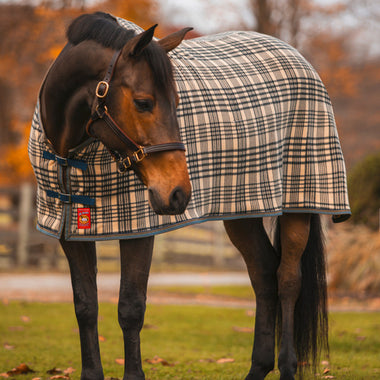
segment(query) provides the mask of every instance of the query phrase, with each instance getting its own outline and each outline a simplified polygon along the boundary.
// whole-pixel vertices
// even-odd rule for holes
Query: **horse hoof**
[[[102,372],[86,371],[82,371],[81,378],[81,380],[104,380],[104,376]]]
[[[281,370],[280,380],[293,380],[295,379],[294,374],[294,372],[290,370],[283,370],[282,372]]]
[[[260,371],[251,371],[247,376],[245,379],[246,380],[264,380],[266,374],[264,374]]]

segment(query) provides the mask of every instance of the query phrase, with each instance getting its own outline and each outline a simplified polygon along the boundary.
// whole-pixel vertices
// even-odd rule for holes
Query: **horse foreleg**
[[[147,284],[151,263],[154,237],[145,238],[120,241],[121,263],[121,278],[118,311],[119,323],[123,332],[124,341],[125,357],[124,380],[128,379],[140,380],[145,378],[142,368],[140,345],[140,332],[143,326],[146,303]]]
[[[280,351],[278,361],[278,365],[281,375],[280,380],[293,380],[297,369],[297,359],[294,344],[294,315],[295,305],[299,296],[301,288],[301,258],[307,244],[310,228],[310,214],[285,214],[280,217],[281,260],[281,262],[277,272],[279,295],[281,305],[282,317],[282,323]]]
[[[70,269],[76,315],[78,323],[80,336],[82,364],[81,380],[103,380],[104,378],[100,355],[98,337],[98,307],[96,277],[96,250],[94,242],[68,242],[61,238],[60,242],[68,261]]]
[[[274,367],[275,335],[276,314],[278,298],[277,293],[277,282],[276,273],[279,263],[279,259],[267,235],[263,225],[262,218],[258,219],[246,219],[225,221],[226,230],[232,242],[242,254],[246,264],[252,285],[256,295],[256,311],[254,344],[252,354],[252,363],[250,371],[246,379],[253,380],[262,380]]]

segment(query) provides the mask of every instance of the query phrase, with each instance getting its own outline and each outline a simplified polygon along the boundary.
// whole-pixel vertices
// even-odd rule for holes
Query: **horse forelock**
[[[152,72],[156,88],[164,92],[168,97],[175,88],[174,82],[172,66],[170,61],[166,53],[157,43],[153,42],[148,45],[146,49],[142,53],[143,57],[149,65]]]
[[[101,12],[96,12],[92,14],[85,14],[80,16],[73,21],[68,28],[66,33],[68,41],[72,44],[76,45],[83,41],[92,40],[107,48],[118,50],[122,49],[127,42],[136,35],[136,31],[127,29],[119,25],[114,17],[109,14]],[[143,51],[140,57],[146,60],[152,72],[156,87],[168,95],[174,88],[174,83],[171,63],[165,52],[157,43],[153,41]]]

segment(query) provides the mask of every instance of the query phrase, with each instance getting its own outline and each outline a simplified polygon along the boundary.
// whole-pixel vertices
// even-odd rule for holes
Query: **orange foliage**
[[[356,95],[359,78],[353,67],[350,52],[346,45],[346,39],[343,37],[335,37],[322,33],[312,37],[309,44],[308,55],[312,57],[312,62],[317,69],[331,96],[342,95],[351,97]]]
[[[0,176],[0,184],[16,184],[33,179],[32,174],[32,168],[29,159],[27,149],[27,143],[29,135],[30,123],[27,122],[22,125],[19,125],[17,129],[19,129],[22,136],[19,143],[8,146],[4,149],[0,158],[3,167]]]
[[[31,121],[38,92],[45,73],[51,64],[58,55],[66,42],[65,33],[66,28],[70,21],[82,13],[79,9],[73,8],[58,10],[41,6],[36,7],[17,5],[0,5],[0,82],[9,85],[11,91],[5,94],[0,92],[0,103],[3,97],[11,97],[12,107],[6,110],[8,114],[6,118],[12,121],[6,128],[17,133],[18,139],[8,146],[3,145],[0,157],[0,183],[16,183],[33,178],[32,171],[27,152],[28,139]],[[153,17],[153,1],[149,0],[122,0],[110,2],[101,8],[114,14],[131,20],[145,28],[154,24]],[[93,12],[95,9],[89,9],[85,12]]]
[[[114,14],[127,19],[135,23],[145,29],[151,26],[156,23],[154,19],[155,8],[156,6],[154,0],[127,0],[117,1],[111,0],[109,3],[114,10],[113,12]]]
[[[0,82],[5,83],[9,87],[9,91],[5,93],[0,93],[0,102],[5,98],[10,99],[6,117],[10,121],[9,125],[4,125],[3,135],[15,133],[18,137],[6,146],[0,141],[1,147],[1,166],[0,183],[15,183],[32,178],[32,171],[27,152],[27,146],[31,120],[39,88],[46,71],[64,43],[65,39],[64,31],[67,20],[71,18],[72,11],[64,13],[39,7],[35,7],[16,5],[2,5],[0,15]]]
[[[48,68],[65,44],[65,29],[71,20],[83,12],[75,8],[60,10],[43,7],[2,4],[0,8],[0,82],[11,90],[0,92],[0,104],[11,104],[4,109],[9,113],[1,120],[13,120],[7,129],[17,131],[20,141],[14,141],[12,146],[4,147],[4,142],[0,141],[1,150],[0,163],[0,183],[6,181],[16,181],[32,176],[27,153],[27,143],[31,119],[40,85]],[[347,153],[364,151],[369,145],[374,149],[379,146],[379,138],[374,138],[374,131],[378,131],[377,104],[374,97],[369,97],[380,80],[380,70],[373,68],[367,70],[363,65],[361,70],[354,67],[347,43],[349,36],[335,37],[327,33],[320,33],[311,37],[304,45],[309,47],[306,55],[320,74],[333,100],[338,99],[337,118],[343,120],[344,129],[341,134],[343,143],[347,145]],[[156,11],[156,0],[108,0],[96,8],[130,20],[145,28],[158,22]],[[156,36],[161,37],[174,30],[169,26],[160,24]],[[321,11],[305,7],[311,2],[306,0],[302,2],[306,14]],[[361,133],[359,139],[354,129],[358,123],[366,133]],[[341,9],[330,9],[333,14]],[[369,136],[368,141],[364,142],[365,136]],[[87,9],[86,12],[91,12],[96,9]],[[342,108],[340,113],[339,102]],[[355,117],[357,122],[353,125]]]
[[[64,46],[63,44],[57,44],[55,45],[54,45],[45,51],[40,53],[38,57],[36,58],[42,63],[52,61],[56,59]]]

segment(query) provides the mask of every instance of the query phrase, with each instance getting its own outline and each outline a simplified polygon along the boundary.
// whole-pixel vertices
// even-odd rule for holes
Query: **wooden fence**
[[[18,187],[0,187],[0,269],[10,267],[24,267],[32,265],[43,265],[49,267],[55,267],[58,253],[58,244],[57,240],[49,237],[37,231],[35,227],[36,218],[35,199],[35,189],[33,185],[29,183],[25,183]]]
[[[18,188],[0,188],[0,269],[12,267],[25,267],[32,266],[48,268],[57,268],[63,256],[60,250],[58,241],[41,233],[36,230],[35,189],[33,185],[26,183]],[[240,255],[228,240],[221,222],[208,222],[183,228],[156,236],[154,258],[155,263],[187,264],[225,267],[239,269],[244,266]],[[98,260],[110,262],[118,259],[118,244],[114,242],[98,242]]]

